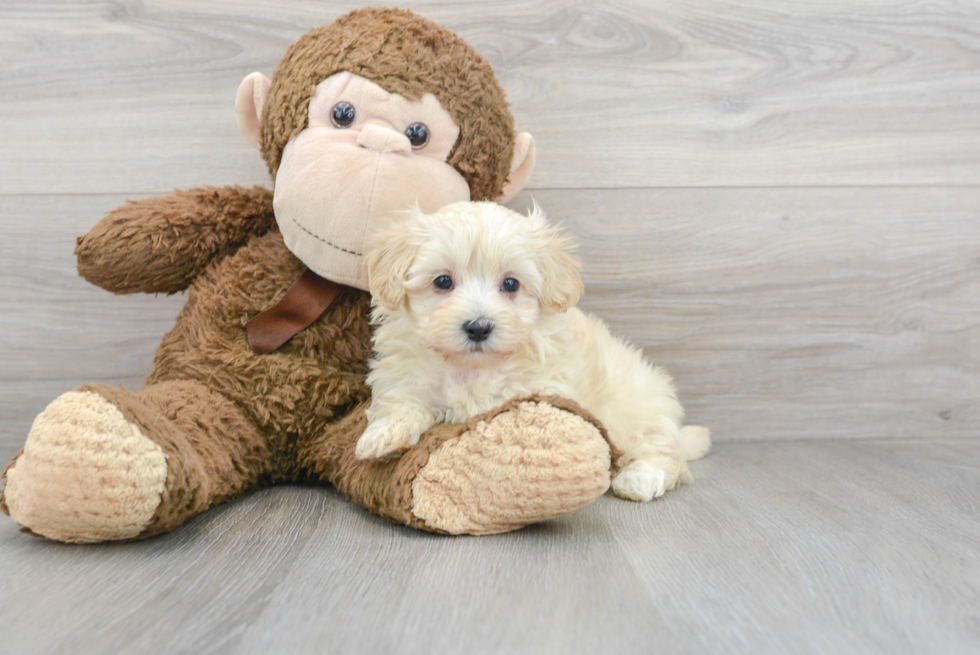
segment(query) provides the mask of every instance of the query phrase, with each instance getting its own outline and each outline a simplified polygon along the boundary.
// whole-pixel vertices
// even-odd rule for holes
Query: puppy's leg
[[[626,435],[615,435],[610,429],[610,440],[618,445],[625,452],[619,461],[622,468],[612,481],[613,492],[619,497],[642,502],[646,502],[658,498],[681,483],[688,483],[692,481],[687,465],[679,427],[669,416],[661,415],[643,427],[642,431]]]
[[[355,455],[361,460],[388,457],[417,444],[422,433],[438,422],[439,417],[430,409],[420,404],[403,404],[384,405],[379,411],[369,412],[370,423],[358,441],[355,450]]]
[[[677,399],[671,377],[663,368],[650,366],[638,349],[612,336],[604,324],[593,316],[587,322],[579,324],[592,345],[585,352],[592,352],[594,364],[589,375],[589,389],[583,391],[584,404],[606,425],[611,442],[623,452],[617,463],[621,469],[611,483],[616,496],[638,501],[648,501],[661,496],[679,484],[691,481],[680,425],[683,419],[683,408]]]

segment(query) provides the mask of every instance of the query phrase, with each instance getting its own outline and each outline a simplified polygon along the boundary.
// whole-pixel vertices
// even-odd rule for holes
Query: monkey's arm
[[[185,289],[209,263],[233,253],[251,237],[267,232],[274,224],[272,191],[261,187],[228,186],[219,188],[207,187],[176,191],[168,195],[129,202],[110,212],[84,236],[78,238],[75,250],[79,274],[91,283],[118,294],[139,292],[172,294]]]

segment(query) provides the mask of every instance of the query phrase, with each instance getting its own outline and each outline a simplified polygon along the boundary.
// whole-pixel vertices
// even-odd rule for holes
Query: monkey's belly
[[[234,254],[207,269],[191,286],[187,303],[157,351],[154,370],[147,379],[147,384],[168,380],[197,380],[244,408],[260,428],[273,433],[308,432],[344,413],[351,404],[370,397],[365,380],[370,349],[369,294],[350,288],[340,294],[322,316],[277,351],[260,357],[252,353],[246,340],[245,325],[250,318],[274,305],[306,268],[285,247],[277,230],[249,242]]]

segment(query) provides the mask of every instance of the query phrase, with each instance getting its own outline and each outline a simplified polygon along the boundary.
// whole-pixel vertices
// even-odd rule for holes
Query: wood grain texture
[[[691,420],[711,426],[717,439],[755,439],[952,436],[976,439],[980,411],[980,189],[919,188],[843,189],[804,189],[551,191],[532,194],[555,220],[563,221],[581,242],[587,292],[581,305],[607,320],[615,332],[632,338],[651,358],[674,372]]]
[[[980,482],[980,442],[870,441],[723,445],[694,468],[696,483],[649,505],[634,504],[607,496],[575,515],[506,536],[447,539],[395,526],[362,512],[328,489],[285,487],[264,491],[198,518],[177,532],[142,543],[80,547],[27,538],[8,521],[0,521],[0,630],[4,652],[71,653],[438,653],[701,652],[722,653],[971,653],[980,648],[977,608],[980,604],[980,523],[976,490]]]
[[[123,196],[36,196],[20,197],[0,196],[0,223],[5,238],[0,239],[0,323],[4,336],[0,343],[0,443],[22,445],[34,417],[55,397],[81,383],[91,381],[114,385],[122,383],[129,388],[140,388],[152,367],[154,352],[184,303],[186,296],[115,296],[87,283],[77,275],[73,253],[75,237],[84,234],[105,212],[124,202]]]
[[[581,240],[587,290],[582,306],[607,320],[615,332],[632,339],[675,375],[691,421],[710,425],[717,440],[889,437],[977,438],[980,405],[980,188],[854,188],[850,189],[766,189],[551,191],[533,193],[535,199]],[[73,241],[123,196],[0,196],[0,216],[5,217],[7,238],[0,243],[0,317],[6,337],[0,344],[0,443],[21,444],[34,416],[57,395],[84,381],[139,387],[150,370],[154,351],[185,300],[185,296],[113,296],[76,277]],[[514,205],[520,209],[530,198],[526,193]]]
[[[734,5],[716,0],[680,3],[656,0],[585,2],[492,0],[476,10],[451,2],[412,2],[408,6],[460,33],[492,62],[509,96],[519,125],[537,137],[539,163],[532,183],[535,188],[939,184],[974,185],[980,178],[980,8],[974,2],[895,0],[857,5],[843,0],[816,3],[757,0]],[[268,182],[267,173],[258,156],[237,133],[232,108],[237,83],[253,69],[270,73],[288,45],[302,33],[364,2],[199,2],[192,0],[103,2],[10,0],[0,5],[0,113],[5,137],[0,141],[0,193],[165,192],[176,186]]]

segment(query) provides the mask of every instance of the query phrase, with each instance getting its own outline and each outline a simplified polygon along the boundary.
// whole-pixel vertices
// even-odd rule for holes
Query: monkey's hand
[[[272,192],[262,187],[227,186],[219,188],[207,187],[178,191],[168,195],[129,202],[108,213],[87,235],[78,238],[75,250],[79,274],[91,283],[118,294],[139,292],[172,294],[186,289],[209,263],[233,253],[251,237],[267,232],[274,223]]]

